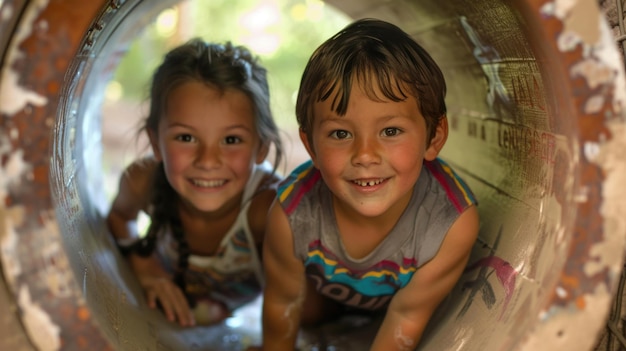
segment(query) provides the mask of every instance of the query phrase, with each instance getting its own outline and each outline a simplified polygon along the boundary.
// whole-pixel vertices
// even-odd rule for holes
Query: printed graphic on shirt
[[[305,262],[306,272],[316,283],[319,292],[344,304],[364,309],[373,310],[384,308],[394,294],[408,283],[416,270],[417,264],[416,259],[404,259],[402,265],[386,260],[379,262],[375,265],[359,271],[348,268],[330,252],[318,240],[309,244],[308,256]]]
[[[214,263],[205,267],[201,267],[191,264],[185,274],[186,291],[190,296],[199,298],[209,296],[219,301],[226,299],[229,305],[237,305],[254,299],[261,292],[261,286],[254,271],[251,267],[255,264],[251,251],[250,245],[243,230],[239,230],[234,234],[226,245],[222,246],[219,252],[211,258]]]

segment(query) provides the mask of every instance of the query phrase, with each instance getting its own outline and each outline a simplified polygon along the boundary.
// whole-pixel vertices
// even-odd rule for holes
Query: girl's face
[[[362,90],[356,82],[351,92],[346,115],[340,116],[331,110],[332,96],[325,101],[316,103],[313,110],[312,146],[303,131],[300,135],[315,165],[319,169],[324,180],[334,196],[334,207],[337,214],[354,219],[365,218],[388,218],[395,220],[401,215],[409,201],[415,184],[420,174],[423,160],[434,160],[443,144],[435,137],[433,143],[428,144],[426,122],[419,109],[415,98],[410,97],[401,102],[371,100]],[[437,127],[437,132],[440,137],[443,128]],[[378,91],[377,96],[384,95]]]
[[[150,133],[150,138],[155,157],[163,162],[167,179],[189,209],[204,212],[211,212],[220,215],[238,207],[245,187],[255,164],[261,163],[267,155],[268,148],[261,144],[256,128],[254,110],[251,100],[242,92],[235,90],[220,91],[199,82],[186,82],[174,90],[168,95],[166,109],[159,123],[157,135]]]

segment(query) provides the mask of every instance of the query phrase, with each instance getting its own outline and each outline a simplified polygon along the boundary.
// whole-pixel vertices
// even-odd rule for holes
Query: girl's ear
[[[444,115],[440,120],[435,129],[435,134],[430,141],[429,145],[426,150],[424,156],[424,160],[431,161],[435,159],[444,146],[447,139],[448,133],[448,126],[447,117]]]
[[[257,152],[256,160],[256,164],[260,164],[264,162],[264,161],[267,157],[269,153],[270,147],[270,145],[266,143],[262,143],[260,146],[259,150]]]
[[[302,142],[305,147],[306,150],[314,164],[315,166],[316,162],[316,159],[314,151],[312,146],[309,141],[309,139],[306,132],[301,128],[299,128],[299,135]]]
[[[153,151],[154,156],[157,161],[162,161],[162,155],[160,151],[159,143],[158,139],[158,135],[156,131],[148,129],[148,135],[151,147]]]

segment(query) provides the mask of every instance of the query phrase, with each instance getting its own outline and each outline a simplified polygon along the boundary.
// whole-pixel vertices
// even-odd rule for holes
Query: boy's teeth
[[[370,180],[366,181],[356,180],[354,182],[355,184],[363,187],[370,186],[372,186],[380,184],[383,180],[384,179],[379,179],[375,180]]]
[[[224,184],[225,182],[225,180],[211,180],[207,181],[203,180],[193,180],[194,185],[201,187],[218,187]]]

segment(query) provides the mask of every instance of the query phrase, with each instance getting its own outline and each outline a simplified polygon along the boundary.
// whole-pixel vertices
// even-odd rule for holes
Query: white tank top
[[[255,167],[243,193],[241,211],[230,229],[223,238],[217,250],[215,255],[208,256],[191,254],[188,260],[189,266],[185,274],[186,292],[189,296],[198,301],[208,298],[221,302],[231,311],[254,299],[261,293],[264,283],[262,269],[254,238],[249,227],[247,213],[253,196],[264,177],[272,172],[272,167],[269,162],[265,162]],[[178,258],[177,243],[168,228],[160,234],[157,243],[157,254],[167,270],[173,273],[177,266]]]

